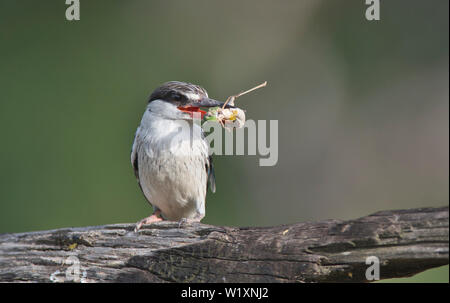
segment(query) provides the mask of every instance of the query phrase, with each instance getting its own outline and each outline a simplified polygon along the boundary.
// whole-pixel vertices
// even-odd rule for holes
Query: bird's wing
[[[139,135],[140,127],[138,127],[137,132],[136,130],[134,141],[132,146],[131,155],[131,162],[137,182],[144,196],[154,209],[156,211],[157,208],[154,206],[146,196],[142,188],[142,186],[140,182],[139,174],[138,153],[138,147],[137,138]]]
[[[211,192],[215,193],[216,189],[215,179],[215,175],[212,156],[209,156],[206,163],[206,171],[208,176],[207,183],[207,189],[210,188],[211,190]]]
[[[216,189],[215,178],[215,174],[214,170],[213,159],[211,155],[210,155],[206,158],[206,162],[205,166],[207,175],[207,182],[206,187],[207,185],[207,191],[209,187],[210,188],[212,193],[215,193]],[[206,137],[204,132],[202,128],[201,135],[202,133],[202,139],[206,141]]]
[[[136,139],[138,135],[139,129],[140,128],[138,128],[135,135],[134,141],[132,146],[131,155],[131,163],[133,167],[135,176],[140,187],[139,173],[138,160],[137,145],[137,141]]]

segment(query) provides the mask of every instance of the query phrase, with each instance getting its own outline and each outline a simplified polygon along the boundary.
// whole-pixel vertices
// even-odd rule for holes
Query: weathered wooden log
[[[146,226],[137,233],[133,232],[134,224],[119,224],[0,235],[0,282],[56,282],[60,281],[103,282],[366,282],[366,270],[370,265],[366,264],[367,257],[376,256],[380,262],[380,278],[407,277],[427,269],[449,264],[449,207],[387,211],[382,211],[359,219],[346,221],[331,220],[270,227],[224,227],[201,224],[185,224],[181,226],[174,222],[161,222]]]

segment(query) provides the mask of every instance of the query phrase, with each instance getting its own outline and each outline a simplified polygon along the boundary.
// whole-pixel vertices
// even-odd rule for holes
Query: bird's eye
[[[182,96],[180,94],[176,93],[174,93],[172,97],[173,99],[173,100],[177,101],[181,101],[182,100]]]

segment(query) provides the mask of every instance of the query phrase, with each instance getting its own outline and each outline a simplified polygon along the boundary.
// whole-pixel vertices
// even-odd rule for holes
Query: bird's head
[[[160,115],[170,118],[174,116],[178,118],[192,118],[196,112],[203,118],[203,116],[206,112],[200,109],[210,107],[223,106],[224,103],[210,98],[209,99],[207,91],[203,88],[197,85],[189,83],[175,81],[171,81],[163,84],[159,87],[150,95],[149,106],[153,106],[152,111],[156,111]],[[234,107],[230,105],[226,105],[227,108]]]

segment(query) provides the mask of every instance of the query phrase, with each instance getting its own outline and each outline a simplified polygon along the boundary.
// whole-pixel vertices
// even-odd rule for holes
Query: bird
[[[213,159],[209,152],[209,145],[200,124],[193,121],[195,117],[202,117],[206,112],[201,109],[220,106],[224,106],[224,103],[208,97],[208,93],[203,87],[191,83],[176,81],[169,81],[156,88],[151,94],[140,123],[136,131],[131,153],[131,162],[138,184],[146,199],[153,206],[153,213],[149,216],[136,223],[135,229],[136,233],[143,225],[165,220],[183,222],[200,222],[205,216],[205,201],[208,188],[214,193],[216,189]],[[225,104],[226,109],[235,107]]]

